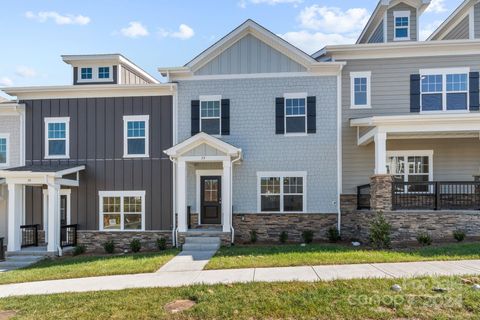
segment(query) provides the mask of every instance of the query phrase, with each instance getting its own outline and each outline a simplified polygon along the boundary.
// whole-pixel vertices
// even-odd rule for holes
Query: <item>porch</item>
[[[175,176],[174,180],[175,190],[177,226],[176,225],[177,236],[181,242],[186,235],[191,236],[197,233],[204,235],[213,235],[230,238],[232,230],[232,165],[242,159],[242,150],[206,133],[200,133],[165,151],[175,165]]]
[[[7,186],[7,198],[8,202],[7,213],[7,249],[8,253],[27,251],[42,251],[50,253],[56,253],[66,247],[75,246],[77,237],[77,225],[70,222],[70,198],[71,188],[79,187],[79,173],[86,168],[82,165],[33,165],[0,170],[0,176],[4,177],[4,182]],[[26,224],[25,190],[26,186],[43,189],[43,204],[37,204],[36,208],[42,208],[39,215],[36,209],[37,216],[41,218],[43,224]]]
[[[370,177],[370,182],[357,187],[357,209],[390,210],[480,210],[480,114],[470,113],[466,114],[439,114],[371,117],[351,120],[349,124],[357,129],[357,146],[374,152],[374,175]]]

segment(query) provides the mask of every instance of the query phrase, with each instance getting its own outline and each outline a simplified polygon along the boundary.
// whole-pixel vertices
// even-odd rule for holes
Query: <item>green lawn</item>
[[[342,245],[316,244],[310,244],[303,247],[299,245],[249,246],[237,246],[221,248],[208,264],[205,269],[226,269],[256,267],[270,267],[314,265],[341,264],[399,262],[445,260],[480,259],[480,243],[461,243],[438,246],[434,246],[408,250],[371,250]]]
[[[95,292],[23,297],[0,299],[0,311],[17,311],[17,319],[163,319],[167,318],[178,319],[478,319],[480,314],[480,291],[471,290],[471,283],[465,285],[459,277],[439,277],[401,280],[387,279],[355,280],[307,283],[258,283],[206,286],[202,285],[178,288],[132,289],[120,291]],[[165,305],[179,299],[190,299],[197,303],[193,308],[171,315],[164,310]],[[398,293],[392,292],[389,287],[398,282],[404,289]],[[432,290],[438,286],[449,290],[441,294]],[[478,278],[469,277],[469,280],[478,281]]]
[[[44,260],[26,268],[0,273],[0,284],[47,280],[98,276],[109,275],[130,274],[154,272],[178,253],[178,250],[171,249],[163,252],[151,253],[127,254],[123,255],[86,256],[68,257],[57,259],[50,259]]]

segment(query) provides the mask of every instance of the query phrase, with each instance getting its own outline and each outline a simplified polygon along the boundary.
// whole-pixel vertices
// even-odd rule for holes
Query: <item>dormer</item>
[[[121,84],[126,85],[141,84],[156,84],[160,82],[154,78],[145,71],[129,60],[120,54],[95,54],[93,55],[63,55],[62,58],[64,62],[72,66],[73,72],[73,84],[78,85]]]
[[[480,0],[465,0],[454,11],[432,34],[426,41],[437,40],[469,40],[480,39]]]
[[[378,4],[362,32],[356,43],[358,44],[367,43],[382,43],[391,42],[418,41],[419,35],[419,17],[429,5],[431,0],[381,0]]]

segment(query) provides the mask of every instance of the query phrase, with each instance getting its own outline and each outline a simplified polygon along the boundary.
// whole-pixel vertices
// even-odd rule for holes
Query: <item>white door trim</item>
[[[47,239],[46,235],[48,231],[48,190],[44,188],[43,193],[43,223],[45,234],[45,239]],[[67,224],[71,224],[71,189],[60,189],[60,196],[67,196]]]

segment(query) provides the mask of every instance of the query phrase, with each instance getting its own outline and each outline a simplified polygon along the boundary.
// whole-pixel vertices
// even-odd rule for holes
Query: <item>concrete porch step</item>
[[[219,237],[215,237],[199,236],[187,236],[185,239],[185,243],[192,244],[220,244],[220,240],[221,241]]]
[[[23,256],[40,256],[44,257],[53,256],[54,254],[55,253],[47,252],[47,247],[26,247],[28,248],[24,248],[19,251],[10,251],[6,252],[6,257]]]
[[[0,262],[0,269],[7,269],[11,270],[26,267],[31,265],[39,261],[45,259],[42,257],[38,258],[38,257],[34,258],[17,260],[19,259],[7,259],[6,261]]]
[[[218,250],[220,247],[220,243],[185,243],[182,247],[183,252],[184,251],[214,251]]]

